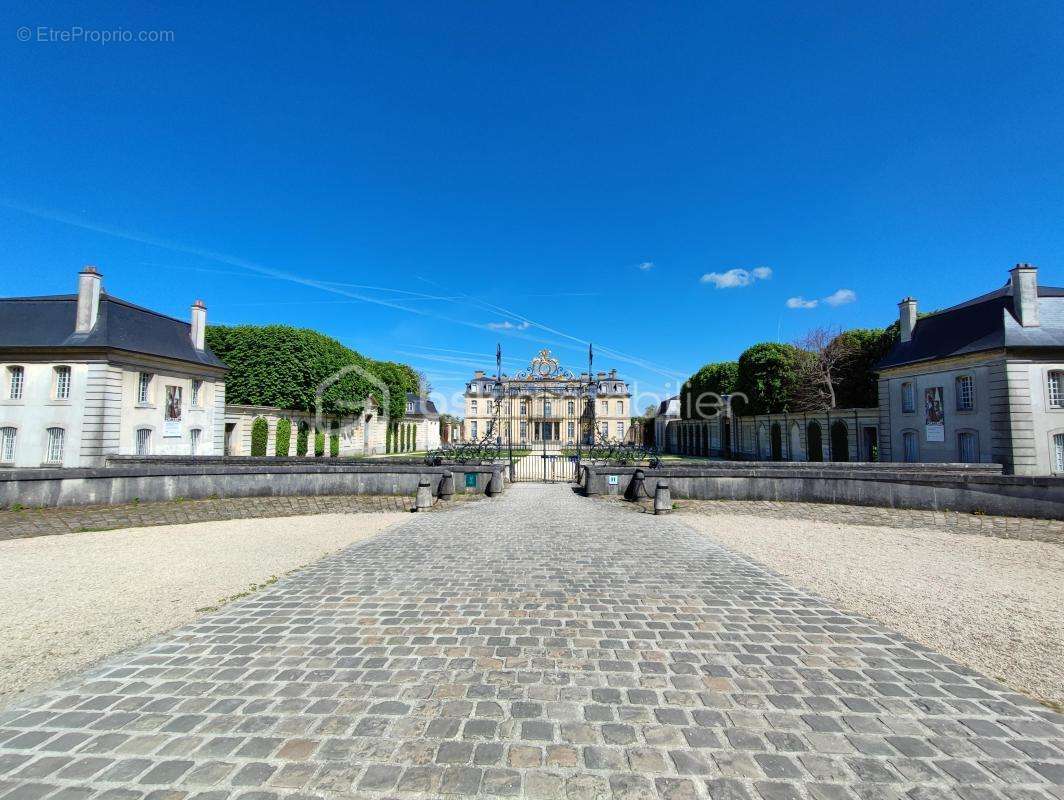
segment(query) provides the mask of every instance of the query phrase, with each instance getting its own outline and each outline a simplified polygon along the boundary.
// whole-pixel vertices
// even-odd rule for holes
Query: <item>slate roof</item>
[[[1008,284],[1002,288],[953,307],[919,318],[909,342],[899,342],[877,365],[877,369],[882,369],[987,350],[1007,348],[1064,348],[1064,288],[1038,286],[1040,326],[1023,328],[1015,317],[1011,289]]]
[[[226,365],[206,347],[203,351],[195,350],[190,337],[190,323],[166,316],[101,292],[97,324],[86,334],[75,334],[77,295],[6,298],[0,299],[0,349],[48,349],[63,348],[114,349],[156,356],[225,369]]]
[[[434,402],[413,392],[407,392],[406,398],[408,404],[413,402],[413,410],[407,414],[424,416],[429,419],[438,419],[439,415]]]
[[[679,400],[678,394],[660,402],[655,416],[659,417],[668,416],[680,417]]]

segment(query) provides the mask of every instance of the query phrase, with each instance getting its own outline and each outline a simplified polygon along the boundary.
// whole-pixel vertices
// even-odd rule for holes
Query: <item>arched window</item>
[[[9,463],[14,462],[16,446],[17,429],[13,427],[5,427],[0,430],[0,462]]]
[[[774,461],[782,461],[782,432],[779,423],[775,422],[771,426],[771,441],[770,445],[771,451],[771,459]]]
[[[8,398],[12,400],[22,400],[24,387],[25,371],[22,366],[10,366],[7,371],[8,373]]]
[[[789,432],[789,460],[794,461],[802,461],[804,458],[801,440],[801,430],[798,422],[791,422]]]
[[[979,463],[979,457],[978,437],[976,431],[959,431],[957,434],[958,452],[958,461],[962,463]]]
[[[62,464],[64,452],[65,429],[58,427],[47,428],[47,439],[45,457],[45,462],[52,464]]]
[[[822,436],[822,431],[820,423],[816,421],[810,421],[807,427],[807,442],[808,460],[812,462],[821,462],[824,460]]]
[[[830,430],[831,442],[831,457],[833,461],[840,462],[845,462],[849,461],[849,445],[848,428],[845,422],[841,420],[837,420],[832,423]]]
[[[71,368],[68,366],[56,366],[54,369],[54,398],[57,400],[69,400],[71,387]]]
[[[955,384],[956,409],[959,411],[970,411],[974,409],[975,396],[974,387],[974,378],[970,375],[956,376]]]
[[[146,456],[151,454],[152,436],[152,432],[150,428],[140,428],[135,431],[135,454],[139,456]]]
[[[907,430],[902,432],[903,460],[908,463],[915,463],[919,462],[918,440],[916,432],[912,430]]]
[[[902,397],[902,413],[915,413],[915,391],[913,382],[908,381],[903,383],[901,387]]]
[[[1053,370],[1048,373],[1047,379],[1048,387],[1049,404],[1051,408],[1064,408],[1064,371],[1058,370]]]

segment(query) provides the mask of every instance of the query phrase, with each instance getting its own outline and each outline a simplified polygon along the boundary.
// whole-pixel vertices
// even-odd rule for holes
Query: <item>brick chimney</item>
[[[475,370],[474,375],[474,379],[480,379],[484,378],[485,374],[486,373],[482,370]]]
[[[75,333],[87,334],[94,328],[98,320],[100,296],[102,288],[102,276],[94,265],[86,265],[79,274]]]
[[[900,342],[907,342],[911,341],[917,318],[917,303],[915,299],[911,297],[907,297],[898,303],[899,310]]]
[[[1040,323],[1039,317],[1037,268],[1031,264],[1021,263],[1010,269],[1010,281],[1014,313],[1022,327],[1038,327]]]
[[[191,307],[191,316],[190,337],[196,350],[203,350],[205,346],[206,306],[202,300],[196,300]]]

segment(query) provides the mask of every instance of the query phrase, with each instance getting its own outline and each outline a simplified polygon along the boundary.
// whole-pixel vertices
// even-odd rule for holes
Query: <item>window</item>
[[[71,368],[68,366],[59,366],[55,368],[55,400],[68,400],[70,396],[71,380]]]
[[[958,433],[958,451],[959,461],[963,463],[978,463],[979,458],[976,433],[968,431],[963,431]]]
[[[912,382],[904,382],[901,387],[902,395],[902,409],[903,413],[913,413],[915,410],[915,400],[914,387]]]
[[[616,416],[623,416],[623,401],[616,401]]]
[[[13,427],[4,427],[0,432],[0,461],[5,462],[13,462],[15,454],[16,434],[16,429]]]
[[[521,399],[520,404],[520,415],[527,415],[527,401]]]
[[[546,417],[551,416],[552,412],[552,403],[548,400],[544,400],[544,416]]]
[[[9,381],[9,399],[16,400],[22,399],[24,382],[24,368],[20,366],[8,367]]]
[[[910,463],[915,463],[919,461],[916,434],[914,431],[906,431],[902,433],[903,447],[903,453],[904,461]]]
[[[1048,373],[1049,404],[1051,408],[1064,408],[1064,371],[1055,370]]]
[[[201,429],[190,429],[190,455],[196,455],[199,450],[199,444],[201,433]]]
[[[575,402],[571,400],[567,402],[567,411],[568,415],[575,415]]]
[[[1064,433],[1053,435],[1054,467],[1056,472],[1064,472]]]
[[[152,373],[140,372],[138,378],[137,402],[140,404],[146,404],[150,403],[150,392],[152,377]]]
[[[624,422],[616,422],[617,438],[622,440],[624,437]]]
[[[143,428],[136,431],[135,453],[139,456],[143,456],[150,455],[151,451],[151,442],[152,430]]]
[[[575,435],[575,423],[570,420],[567,424],[567,437],[570,442],[574,441]]]
[[[191,405],[194,407],[200,407],[201,395],[202,381],[200,380],[193,379],[191,386]]]
[[[45,455],[45,461],[49,463],[54,463],[61,464],[63,459],[65,430],[61,428],[55,427],[47,429],[47,447]]]
[[[602,401],[601,404],[601,411],[604,415],[608,414],[608,401]]]
[[[476,416],[478,413],[478,400],[472,400],[470,404],[471,414]]]
[[[478,430],[477,421],[473,420],[470,424],[470,430],[471,438],[475,439],[477,438]]]
[[[974,407],[974,379],[970,376],[958,376],[955,381],[956,391],[956,407],[958,411],[971,411]]]
[[[601,422],[601,434],[604,439],[608,439],[609,432],[608,427],[608,422]]]
[[[521,421],[519,427],[520,440],[523,442],[527,439],[527,421]]]

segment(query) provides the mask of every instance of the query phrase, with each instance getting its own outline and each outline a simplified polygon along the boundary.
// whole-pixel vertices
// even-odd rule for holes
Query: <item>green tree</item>
[[[875,364],[886,355],[898,340],[898,329],[895,325],[885,329],[854,329],[842,332],[837,338],[841,340],[846,354],[839,364],[836,371],[835,390],[837,406],[842,408],[861,407],[874,407],[878,405],[878,381]]]
[[[267,455],[268,432],[268,421],[263,417],[257,417],[253,420],[251,434],[251,456],[256,457],[263,457]]]
[[[733,403],[737,413],[748,414],[776,413],[793,410],[793,400],[798,371],[799,360],[803,357],[801,351],[791,345],[776,343],[759,343],[747,349],[740,355],[735,390],[745,395],[747,399],[745,405],[740,398]]]
[[[235,404],[272,406],[295,411],[311,411],[315,409],[316,390],[326,380],[352,366],[359,367],[359,371],[348,370],[324,391],[322,399],[323,412],[330,414],[350,413],[352,403],[363,402],[371,395],[383,401],[378,383],[386,384],[389,395],[388,414],[397,419],[404,415],[407,391],[417,391],[418,377],[409,365],[369,359],[332,338],[312,330],[280,325],[246,326],[207,326],[206,339],[209,348],[231,368],[226,379],[227,401]]]
[[[309,426],[305,420],[300,420],[298,424],[297,433],[297,446],[296,450],[297,456],[306,457],[308,450]]]
[[[280,456],[288,456],[291,439],[291,421],[287,418],[282,418],[278,421],[275,436],[275,455]]]
[[[322,432],[316,432],[314,438],[314,453],[316,457],[320,457],[324,456],[325,450],[325,434]]]
[[[717,407],[714,401],[719,397],[735,391],[738,378],[738,363],[733,361],[706,364],[689,378],[682,386],[680,396],[681,417],[685,419],[705,419],[715,416],[714,411]]]

